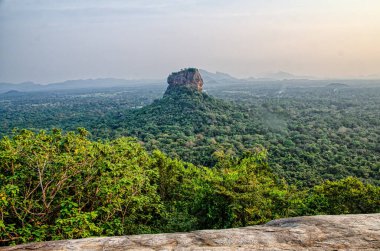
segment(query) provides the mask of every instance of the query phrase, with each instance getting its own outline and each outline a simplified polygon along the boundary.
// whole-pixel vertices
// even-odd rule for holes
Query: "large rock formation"
[[[203,87],[203,80],[200,73],[198,69],[194,68],[188,68],[182,70],[178,72],[174,72],[170,74],[167,80],[167,81],[169,85],[167,89],[167,91],[184,87],[188,88],[201,92]]]
[[[4,248],[0,250],[8,251],[35,250],[91,250],[95,251],[100,250],[380,250],[380,213],[370,215],[313,216],[290,218],[271,221],[265,225],[223,230],[205,230],[186,233],[158,234],[95,238],[37,243]]]

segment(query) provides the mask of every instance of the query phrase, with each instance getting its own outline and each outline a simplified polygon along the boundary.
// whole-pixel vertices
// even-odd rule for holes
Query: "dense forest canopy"
[[[134,138],[120,138],[109,141],[92,141],[87,138],[88,132],[82,128],[76,132],[63,133],[59,130],[33,132],[23,129],[12,137],[4,137],[0,142],[0,245],[6,245],[27,242],[96,236],[185,231],[197,229],[238,227],[262,223],[274,218],[302,215],[380,212],[380,188],[369,184],[362,183],[359,179],[350,177],[339,181],[327,181],[309,189],[297,189],[278,177],[268,166],[266,149],[259,149],[240,157],[228,157],[220,155],[217,163],[211,168],[199,166],[169,157],[157,150],[149,154]]]
[[[203,229],[237,227],[263,223],[276,218],[302,215],[380,212],[380,144],[379,87],[356,88],[338,85],[289,87],[275,82],[268,86],[254,85],[211,85],[203,92],[186,89],[172,89],[163,96],[163,87],[123,87],[90,90],[82,89],[53,92],[7,92],[0,95],[0,246],[27,242],[96,236],[185,231]]]
[[[55,92],[9,93],[1,94],[0,117],[0,135],[10,135],[13,128],[27,128],[33,130],[59,128],[68,131],[82,126],[89,130],[92,139],[115,139],[121,136],[136,136],[148,151],[159,149],[169,155],[196,164],[211,166],[217,161],[215,154],[238,156],[257,147],[264,146],[268,151],[270,166],[279,176],[300,187],[316,185],[326,179],[333,180],[354,176],[374,184],[379,184],[380,166],[379,154],[380,150],[380,99],[380,88],[372,85],[360,87],[339,87],[326,84],[314,87],[306,84],[294,87],[281,81],[258,84],[212,84],[204,86],[206,94],[180,94],[162,98],[164,90],[163,86],[113,88],[88,90],[87,89]]]

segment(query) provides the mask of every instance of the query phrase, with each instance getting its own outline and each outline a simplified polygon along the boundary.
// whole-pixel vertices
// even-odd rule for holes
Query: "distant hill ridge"
[[[164,83],[165,79],[131,79],[109,78],[97,78],[95,79],[86,79],[68,80],[60,82],[45,84],[40,84],[29,81],[15,84],[15,83],[0,83],[0,94],[13,90],[22,92],[41,91],[73,90],[78,89],[95,89],[117,87],[132,87],[154,85],[159,85]],[[212,72],[202,69],[196,69],[198,73],[202,76],[203,82],[207,84],[210,87],[217,87],[221,85],[248,84],[266,85],[276,83],[283,85],[294,86],[314,86],[325,87],[332,81],[327,79],[319,79],[309,76],[299,76],[289,73],[281,71],[273,73],[259,74],[255,77],[239,78],[233,76],[227,73],[219,72],[212,73]],[[365,85],[378,86],[380,79],[378,78],[368,78],[368,79],[364,78],[352,79],[343,79],[339,80],[350,84],[351,87]]]
[[[158,84],[162,84],[163,80],[146,80],[142,79],[136,80],[129,80],[113,78],[101,78],[97,79],[87,79],[69,80],[62,82],[46,84],[45,85],[32,82],[25,82],[17,84],[7,83],[0,83],[0,93],[5,93],[12,90],[25,92],[40,91],[57,91],[61,90],[84,89],[84,88],[91,89],[101,88],[120,87],[131,87]]]
[[[331,83],[325,86],[328,88],[346,88],[351,86],[346,84],[340,83]]]

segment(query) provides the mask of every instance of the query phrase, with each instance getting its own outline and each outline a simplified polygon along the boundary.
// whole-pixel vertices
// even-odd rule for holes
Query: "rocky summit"
[[[118,250],[380,250],[380,214],[363,214],[361,215],[319,216],[298,217],[275,220],[261,226],[254,226],[241,228],[217,230],[202,230],[185,233],[153,234],[113,237],[92,238],[73,240],[44,242],[1,248],[3,251],[39,250],[43,251],[48,250]]]
[[[167,81],[169,85],[167,89],[167,92],[172,90],[175,89],[179,89],[184,87],[187,88],[195,90],[199,92],[202,92],[203,84],[203,80],[200,73],[198,69],[194,68],[188,68],[182,70],[178,72],[174,72],[170,74],[167,80]]]

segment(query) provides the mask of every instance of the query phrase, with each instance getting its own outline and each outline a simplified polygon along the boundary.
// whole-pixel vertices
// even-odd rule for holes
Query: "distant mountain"
[[[341,83],[331,83],[327,85],[324,87],[329,88],[335,88],[333,89],[338,88],[345,88],[350,87],[349,85]]]
[[[309,76],[298,76],[291,73],[286,72],[282,71],[278,71],[278,72],[269,73],[265,73],[257,75],[258,80],[259,79],[272,80],[283,80],[300,79],[313,79],[313,77]]]
[[[99,78],[101,79],[70,80],[62,82],[49,84],[46,87],[47,90],[68,89],[91,88],[102,88],[113,87],[134,86],[138,86],[142,85],[151,84],[163,83],[165,81],[155,80],[130,80],[111,78]]]
[[[16,90],[11,90],[6,92],[3,94],[8,95],[17,95],[22,93],[24,93]]]
[[[204,82],[208,84],[212,84],[229,83],[244,82],[244,80],[236,78],[226,73],[219,72],[213,73],[212,73],[208,71],[200,69],[199,71],[202,76]]]
[[[380,80],[380,74],[372,74],[368,75],[360,76],[359,79],[367,79],[376,80]]]
[[[113,87],[132,87],[145,85],[160,84],[164,83],[164,80],[130,80],[111,78],[100,78],[98,79],[89,79],[81,80],[83,79],[75,80],[69,80],[62,82],[52,83],[44,85],[38,84],[31,82],[26,82],[17,84],[7,83],[0,83],[0,93],[5,93],[13,90],[16,91],[28,92],[33,91],[48,91],[63,90],[86,89],[106,88]]]
[[[24,82],[22,83],[17,84],[7,83],[0,83],[0,93],[3,93],[11,91],[31,91],[40,89],[43,86],[32,82]]]
[[[258,74],[252,77],[246,78],[239,78],[232,76],[228,73],[218,72],[213,73],[202,69],[198,69],[204,81],[210,89],[215,88],[221,85],[240,84],[248,84],[263,85],[267,86],[274,83],[283,85],[284,84],[289,84],[293,86],[312,85],[323,86],[328,85],[330,81],[341,81],[350,82],[350,86],[366,85],[367,86],[379,86],[380,75],[373,74],[350,79],[329,79],[318,79],[311,76],[299,76],[288,72],[282,71],[268,73]],[[0,94],[8,92],[13,90],[22,92],[41,91],[76,90],[77,89],[97,89],[115,87],[133,87],[153,85],[165,85],[166,79],[140,79],[132,80],[113,78],[98,78],[96,79],[81,79],[45,84],[40,84],[32,82],[12,83],[0,83]]]
[[[259,74],[253,77],[245,78],[237,78],[230,75],[229,74],[220,72],[212,73],[205,70],[199,70],[205,83],[209,84],[234,83],[242,83],[260,81],[267,81],[290,80],[310,80],[314,79],[313,77],[309,76],[298,76],[288,72],[280,71],[271,73],[267,73]]]

